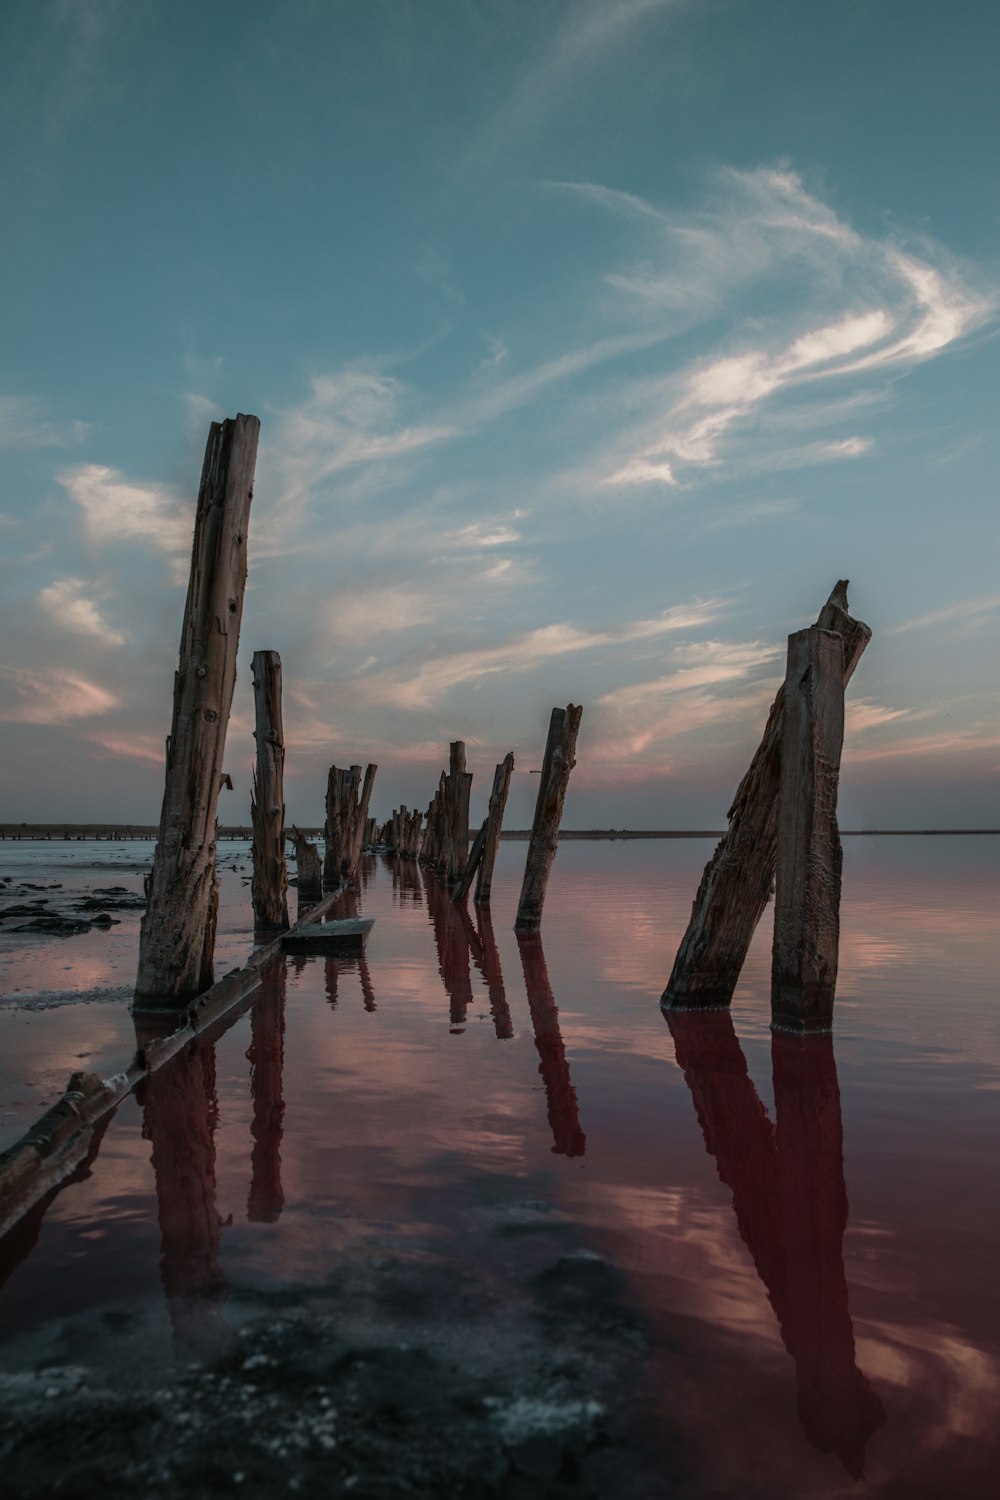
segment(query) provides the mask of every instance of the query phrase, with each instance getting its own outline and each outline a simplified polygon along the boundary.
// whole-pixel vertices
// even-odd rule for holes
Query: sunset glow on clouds
[[[997,106],[992,78],[951,31],[913,17],[905,36],[873,12],[862,45],[839,14],[784,14],[780,56],[759,49],[760,8],[738,0],[720,34],[711,0],[584,0],[477,15],[446,0],[402,0],[392,19],[330,7],[249,5],[240,37],[188,3],[147,11],[41,2],[17,21],[0,97],[19,130],[5,161],[11,207],[0,398],[4,755],[29,816],[78,817],[74,756],[89,756],[102,816],[154,821],[206,425],[242,409],[262,418],[237,700],[228,749],[243,817],[249,801],[251,651],[279,649],[285,678],[290,815],[317,817],[328,763],[378,759],[377,808],[427,804],[449,738],[467,739],[479,797],[507,748],[519,754],[511,817],[525,822],[550,707],[577,700],[585,710],[567,822],[640,826],[719,822],[782,676],[787,633],[813,620],[837,577],[850,577],[852,607],[876,632],[849,692],[844,795],[861,820],[984,823],[999,756],[988,643],[1000,608],[994,584],[998,279],[993,226],[976,186]],[[189,41],[196,18],[206,47],[234,48],[233,71],[204,96]],[[923,106],[932,59],[934,88],[951,92],[938,115]],[[252,112],[238,77],[256,78]]]

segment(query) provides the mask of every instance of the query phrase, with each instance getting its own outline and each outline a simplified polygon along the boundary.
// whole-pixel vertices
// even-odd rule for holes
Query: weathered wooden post
[[[257,417],[241,414],[210,427],[197,503],[190,577],[183,621],[170,736],[167,741],[165,787],[156,849],[147,889],[147,908],[141,924],[136,1000],[173,1008],[212,985],[218,895],[216,873],[216,815],[226,735],[236,675],[236,661],[247,568],[247,534],[259,429]]]
[[[352,781],[352,796],[349,811],[349,819],[344,864],[344,872],[349,881],[354,881],[357,877],[369,806],[377,770],[377,765],[369,763],[366,768],[362,789],[359,797],[356,791],[356,781]]]
[[[294,844],[297,870],[297,884],[299,904],[310,901],[319,901],[322,897],[322,864],[317,846],[307,840],[305,836],[293,825],[291,836]]]
[[[469,853],[469,808],[473,775],[466,771],[466,750],[464,741],[457,741],[450,744],[450,762],[448,782],[448,866],[447,877],[450,884],[460,881],[465,871]]]
[[[662,1001],[663,1009],[724,1008],[729,1005],[754,932],[770,898],[775,873],[777,800],[780,775],[784,686],[774,700],[760,744],[739,787],[728,815],[729,826],[705,869]],[[848,614],[846,579],[836,585],[816,622],[819,628],[839,633],[844,640],[843,677],[846,686],[872,634],[868,626]]]
[[[583,708],[570,704],[565,710],[557,708],[552,710],[520,898],[514,930],[530,931],[539,928],[547,884],[557,849],[560,823],[570,774],[575,764],[575,749]]]
[[[251,803],[253,865],[251,891],[255,925],[262,928],[286,929],[288,925],[283,786],[284,750],[281,696],[281,662],[277,651],[258,651],[253,654],[252,667],[255,702],[256,765]]]
[[[483,851],[479,867],[474,901],[476,905],[489,904],[494,868],[514,763],[514,752],[508,752],[503,762],[497,765],[489,803]]]
[[[772,1023],[783,1030],[825,1030],[831,1028],[838,959],[842,851],[837,822],[837,794],[844,725],[843,637],[815,626],[789,636],[784,701],[777,822],[775,921],[772,969]]]

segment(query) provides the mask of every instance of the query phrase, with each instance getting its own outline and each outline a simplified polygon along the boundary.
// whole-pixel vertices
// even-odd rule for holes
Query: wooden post
[[[472,846],[464,874],[453,891],[453,899],[457,902],[463,902],[467,896],[473,879],[481,861],[487,833],[488,820],[485,820],[477,834]]]
[[[565,710],[554,707],[551,717],[515,926],[517,931],[531,931],[539,928],[547,884],[557,849],[560,823],[570,774],[575,764],[575,749],[583,708],[569,704]]]
[[[774,700],[760,744],[743,779],[728,814],[729,826],[705,869],[690,918],[661,1001],[663,1009],[728,1008],[754,932],[770,897],[775,874],[777,801],[780,772],[784,686]],[[845,688],[871,637],[870,628],[848,614],[846,579],[836,585],[816,622],[821,629],[837,631],[844,640],[843,676]]]
[[[325,809],[323,874],[323,884],[326,889],[334,889],[340,884],[341,848],[340,838],[341,818],[340,797],[343,773],[335,764],[329,767]]]
[[[298,897],[300,906],[305,901],[319,901],[322,897],[322,865],[317,846],[307,840],[305,836],[293,825],[291,836],[295,847]]]
[[[472,777],[466,770],[466,758],[465,741],[451,742],[447,797],[448,809],[448,861],[447,880],[452,884],[461,880],[467,865],[469,853],[469,811]]]
[[[508,752],[503,762],[497,765],[488,810],[486,832],[478,874],[474,901],[477,906],[488,904],[490,900],[494,867],[514,763],[514,752]]]
[[[360,796],[353,794],[350,809],[349,834],[344,865],[344,871],[348,879],[352,881],[356,879],[360,861],[361,851],[377,766],[368,763]],[[357,769],[360,776],[360,766]]]
[[[837,823],[837,794],[844,725],[843,639],[839,634],[813,627],[790,635],[784,699],[780,786],[778,795],[775,918],[772,972],[772,1023],[781,1030],[827,1030],[831,1027],[838,960],[842,850]]]
[[[258,418],[243,414],[211,426],[198,495],[190,575],[175,683],[171,731],[167,743],[165,785],[158,837],[140,935],[136,998],[173,1008],[212,985],[218,895],[216,873],[217,805],[227,729],[236,675],[236,661],[247,568],[247,533],[259,429]]]
[[[281,662],[277,651],[258,651],[253,654],[252,667],[255,702],[256,765],[251,803],[253,869],[251,891],[255,925],[262,928],[288,929],[283,786],[284,750],[281,695]]]

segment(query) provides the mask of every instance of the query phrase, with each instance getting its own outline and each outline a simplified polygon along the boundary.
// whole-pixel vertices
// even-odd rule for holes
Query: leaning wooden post
[[[295,847],[298,895],[300,906],[303,902],[318,901],[322,898],[322,864],[317,846],[312,843],[293,825],[291,836]]]
[[[802,1031],[831,1029],[838,959],[842,850],[837,823],[837,794],[844,725],[843,638],[838,634],[812,627],[789,636],[781,750],[781,771],[777,815],[775,922],[772,967],[772,1024],[780,1029]]]
[[[485,839],[479,868],[474,901],[476,905],[488,904],[490,900],[493,873],[514,764],[514,752],[508,752],[503,762],[497,765],[488,810]]]
[[[287,902],[287,872],[285,854],[283,775],[285,753],[283,737],[280,655],[275,651],[258,651],[253,654],[252,667],[255,702],[256,765],[251,805],[253,866],[251,892],[255,924],[261,928],[286,929],[289,925]]]
[[[517,931],[530,931],[539,928],[547,884],[557,849],[560,823],[570,774],[575,764],[575,749],[583,708],[571,704],[565,709],[553,708],[551,717],[515,926]]]
[[[730,1004],[753,934],[770,898],[775,874],[777,801],[780,772],[784,687],[774,700],[761,742],[739,787],[728,815],[729,827],[705,869],[661,1004],[663,1009],[724,1008]],[[849,615],[846,579],[836,585],[816,622],[819,628],[838,632],[844,639],[843,679],[846,686],[871,636],[871,628]]]
[[[170,736],[167,741],[165,785],[156,850],[147,889],[147,908],[141,925],[136,998],[172,1008],[212,985],[218,896],[216,873],[216,814],[226,736],[236,675],[236,661],[247,568],[247,533],[260,421],[254,416],[241,414],[210,427],[197,503],[190,577],[183,621]]]

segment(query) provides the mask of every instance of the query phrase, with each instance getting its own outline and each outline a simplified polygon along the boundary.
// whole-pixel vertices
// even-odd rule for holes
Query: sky
[[[210,423],[243,410],[261,418],[245,607],[221,821],[249,819],[253,650],[277,649],[283,661],[288,820],[321,820],[327,766],[378,762],[373,812],[428,804],[452,739],[464,738],[481,817],[497,760],[516,752],[508,827],[528,824],[551,707],[584,705],[565,827],[720,828],[782,676],[787,634],[812,622],[837,578],[850,578],[850,607],[875,633],[850,686],[840,796],[842,827],[997,827],[997,683],[1000,330],[1000,10],[985,0],[324,0],[6,0],[0,8],[0,819],[157,821],[199,469]]]

